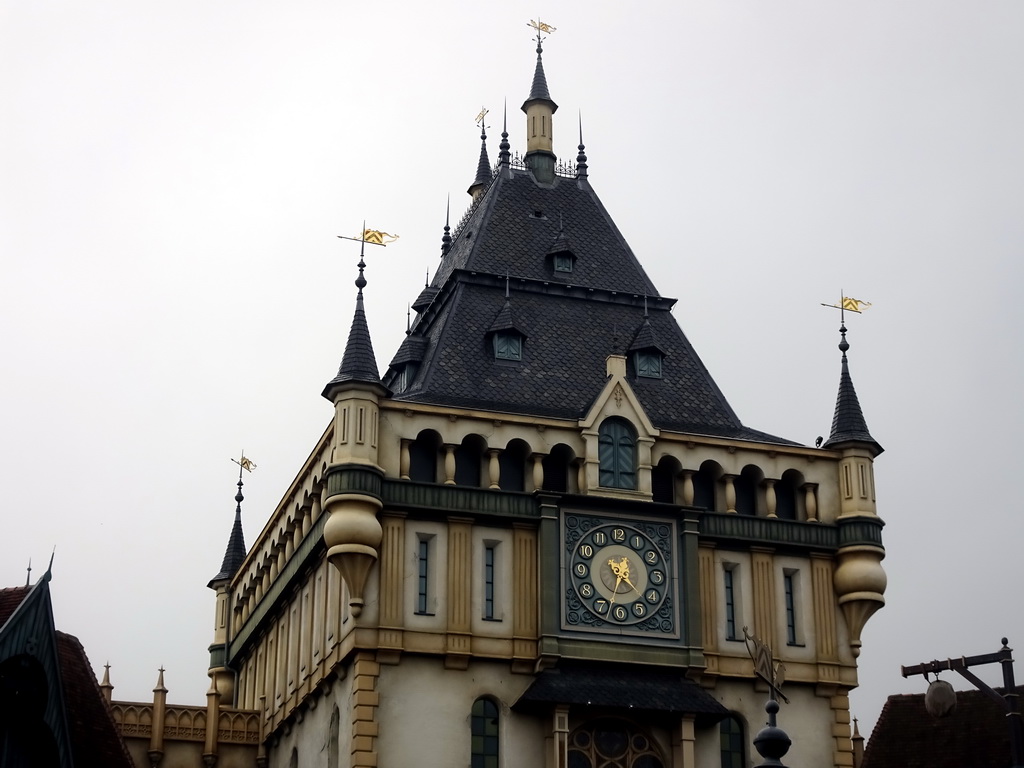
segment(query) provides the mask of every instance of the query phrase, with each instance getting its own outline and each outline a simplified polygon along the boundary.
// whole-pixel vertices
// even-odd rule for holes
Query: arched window
[[[333,710],[330,722],[329,730],[327,764],[329,768],[338,768],[340,755],[340,714],[339,709],[336,705]]]
[[[436,482],[437,473],[438,455],[440,444],[440,436],[432,430],[424,430],[410,446],[410,480],[424,482]]]
[[[571,463],[574,457],[571,449],[562,443],[554,446],[548,456],[545,456],[542,462],[543,472],[543,480],[542,489],[562,493],[570,492],[569,473]]]
[[[599,427],[599,461],[600,465],[599,484],[603,487],[636,490],[636,432],[627,421],[617,418],[608,418]]]
[[[798,490],[803,484],[802,474],[794,470],[786,470],[775,486],[776,502],[776,514],[779,519],[795,520],[799,519],[799,502]]]
[[[740,720],[735,716],[730,716],[720,722],[721,756],[721,768],[742,768],[746,765],[745,758],[745,748],[744,729]]]
[[[676,478],[681,469],[678,460],[670,456],[664,456],[652,470],[652,494],[654,502],[675,503],[676,499]]]
[[[471,768],[498,768],[499,742],[499,712],[497,704],[488,698],[478,698],[472,706],[471,725],[472,748],[471,755]]]
[[[605,719],[583,725],[569,736],[568,768],[606,768],[610,766],[626,768],[664,768],[664,763],[653,741],[638,728],[625,721]]]
[[[529,451],[529,447],[524,441],[516,439],[509,442],[505,449],[499,455],[499,484],[502,490],[517,491],[521,492],[525,490],[525,478],[526,462]]]
[[[736,509],[739,514],[754,516],[758,513],[758,489],[763,476],[760,470],[752,465],[745,466],[734,482],[736,494]]]
[[[694,506],[704,508],[710,511],[715,511],[717,507],[716,498],[716,486],[721,473],[721,467],[713,461],[706,461],[701,466],[698,472],[693,476],[694,494]]]
[[[485,445],[483,439],[477,435],[468,435],[455,450],[455,481],[457,485],[477,487],[481,487],[481,469]]]

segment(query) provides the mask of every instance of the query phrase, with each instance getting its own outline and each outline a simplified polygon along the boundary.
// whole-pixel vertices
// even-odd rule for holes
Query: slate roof
[[[675,300],[661,297],[587,182],[559,177],[553,185],[537,185],[528,171],[502,168],[465,222],[431,283],[438,293],[413,324],[413,333],[427,341],[416,380],[394,399],[504,412],[572,419],[583,418],[606,383],[606,359],[611,353],[624,354],[634,341],[655,347],[665,354],[661,379],[638,378],[630,365],[630,383],[655,427],[688,433],[784,444],[795,443],[743,426],[669,311]],[[496,360],[486,334],[498,324],[507,325],[504,303],[507,274],[515,328],[526,337],[521,362]],[[571,237],[576,258],[572,273],[555,272],[547,253],[559,232],[560,216],[565,235]],[[391,384],[400,365],[397,356],[383,383]],[[648,325],[643,323],[647,303]]]
[[[241,509],[240,505],[244,498],[241,491],[241,481],[239,481],[239,489],[236,495],[236,509],[234,521],[220,570],[208,584],[212,586],[214,582],[232,578],[244,560],[247,552],[245,545],[241,519]]]
[[[841,329],[842,337],[839,348],[842,352],[841,376],[830,436],[823,446],[827,448],[850,442],[859,442],[869,444],[879,455],[884,450],[870,434],[851,378],[846,352],[850,348],[845,336],[846,332],[845,327]]]
[[[888,698],[866,746],[862,768],[1007,768],[1012,764],[1007,721],[1003,709],[979,690],[957,691],[957,707],[953,713],[943,719],[934,719],[925,711],[925,694],[893,695]],[[1024,695],[1024,685],[1016,688],[1019,696]]]
[[[366,283],[360,268],[360,275],[357,281],[358,291],[355,311],[342,361],[337,374],[325,387],[322,394],[325,398],[332,400],[335,386],[350,381],[357,381],[380,384],[380,379],[364,309],[362,290]]]
[[[476,187],[484,187],[489,183],[491,175],[491,171],[486,142],[486,133],[482,132],[481,137],[481,146],[476,175],[473,182],[469,188],[470,193]]]
[[[663,669],[650,669],[633,665],[568,664],[541,672],[512,707],[520,711],[542,711],[558,704],[562,704],[631,710],[634,714],[649,713],[681,713],[697,715],[698,725],[708,725],[719,721],[729,714],[728,710],[703,689],[686,678],[682,670],[675,672]]]
[[[523,106],[524,111],[529,103],[536,100],[546,100],[552,104],[552,113],[557,110],[557,106],[551,98],[546,80],[542,59],[542,46],[540,41],[538,41],[536,66],[531,88],[530,94]]]

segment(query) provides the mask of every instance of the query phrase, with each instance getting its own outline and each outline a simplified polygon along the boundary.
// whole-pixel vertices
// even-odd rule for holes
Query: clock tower
[[[496,166],[478,168],[465,215],[453,230],[446,221],[434,279],[411,304],[416,316],[387,367],[378,367],[370,341],[373,315],[386,311],[387,275],[359,271],[353,320],[339,371],[324,390],[334,415],[252,547],[218,592],[228,616],[218,628],[216,674],[235,679],[219,693],[222,706],[259,711],[261,759],[272,768],[294,765],[519,768],[697,768],[750,765],[768,691],[756,680],[744,630],[763,640],[786,667],[789,703],[780,716],[794,742],[789,757],[796,766],[852,766],[847,692],[856,686],[861,627],[884,602],[881,529],[874,492],[873,463],[882,448],[870,435],[854,391],[844,336],[839,395],[830,439],[818,449],[749,427],[736,414],[670,313],[676,301],[655,287],[597,195],[580,137],[573,162],[558,161],[552,123],[557,108],[548,88],[538,21],[537,61],[527,101],[525,156],[512,155],[508,127],[502,132]],[[636,200],[655,193],[639,185]]]

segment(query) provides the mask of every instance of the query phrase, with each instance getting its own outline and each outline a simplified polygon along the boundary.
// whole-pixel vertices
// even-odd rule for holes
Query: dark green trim
[[[834,551],[840,547],[839,528],[834,525],[812,522],[802,522],[724,513],[705,513],[700,518],[700,538],[718,541],[726,544],[734,542],[748,545],[760,545],[779,546],[793,549]]]
[[[698,644],[701,639],[701,627],[698,548],[699,542],[699,520],[694,513],[684,515],[681,528],[681,569],[682,585],[680,591],[683,609],[681,620],[683,624],[683,643]],[[703,655],[698,666],[704,666]]]
[[[227,648],[226,644],[217,644],[209,646],[210,658],[210,662],[209,669],[215,669],[225,667],[227,653],[226,652]]]
[[[327,488],[327,498],[335,495],[347,493],[358,493],[371,496],[380,499],[383,474],[380,470],[361,465],[333,465],[326,470],[325,477]]]
[[[680,646],[676,640],[671,646],[663,644],[656,645],[648,640],[638,639],[634,642],[622,639],[611,641],[611,637],[606,637],[600,640],[591,640],[565,636],[556,638],[549,638],[552,642],[549,646],[550,652],[563,658],[572,659],[638,663],[679,667],[706,667],[702,649]],[[553,650],[557,644],[557,651]]]
[[[881,533],[884,523],[881,519],[874,517],[858,517],[840,520],[836,523],[839,530],[839,542],[841,547],[860,545],[870,545],[882,547],[882,537]]]
[[[538,503],[532,494],[450,485],[442,485],[402,480],[384,479],[382,485],[382,499],[386,508],[410,511],[427,510],[435,513],[442,512],[531,519],[535,520],[540,517]]]
[[[241,628],[228,642],[226,656],[226,666],[234,668],[242,652],[258,638],[256,632],[268,616],[274,614],[289,595],[293,587],[302,580],[307,566],[320,560],[325,548],[322,537],[323,529],[330,513],[324,511],[308,532],[267,592]]]

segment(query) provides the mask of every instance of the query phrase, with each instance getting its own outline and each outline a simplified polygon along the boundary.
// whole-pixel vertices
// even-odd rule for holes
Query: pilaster
[[[379,694],[377,687],[380,671],[380,665],[371,653],[363,652],[356,654],[351,670],[352,689],[350,710],[352,715],[351,750],[351,759],[350,764],[352,768],[377,768],[378,763],[377,742],[379,727],[377,716],[379,705]]]
[[[472,519],[449,517],[448,522],[447,582],[447,628],[445,668],[464,669],[468,667],[472,639],[471,624],[472,558]]]

